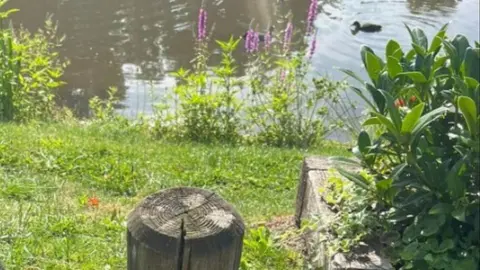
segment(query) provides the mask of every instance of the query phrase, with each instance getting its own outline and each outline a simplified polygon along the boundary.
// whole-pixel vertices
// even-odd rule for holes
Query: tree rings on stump
[[[147,197],[129,214],[127,227],[128,255],[128,270],[160,269],[173,270],[180,269],[199,270],[203,269],[208,270],[235,270],[239,268],[244,230],[244,224],[242,218],[233,207],[219,196],[210,191],[196,188],[181,187],[163,190]]]

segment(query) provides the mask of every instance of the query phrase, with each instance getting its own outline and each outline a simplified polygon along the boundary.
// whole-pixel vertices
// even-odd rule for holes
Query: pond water
[[[87,99],[93,96],[107,97],[106,90],[111,86],[117,86],[126,113],[149,112],[152,99],[150,93],[161,93],[166,87],[170,87],[175,83],[168,73],[180,67],[188,67],[193,54],[193,31],[201,0],[11,0],[7,6],[21,9],[12,17],[15,24],[21,24],[32,30],[42,27],[47,14],[52,14],[59,27],[60,34],[65,34],[66,38],[61,53],[71,61],[64,78],[68,84],[62,89],[60,95],[65,104],[76,109],[81,115],[87,112]],[[319,2],[319,13],[316,20],[318,46],[312,61],[315,73],[327,74],[339,80],[343,75],[334,68],[340,67],[349,68],[365,76],[362,69],[359,51],[361,45],[366,44],[382,55],[388,39],[395,39],[405,46],[409,45],[410,39],[404,24],[422,27],[430,39],[444,23],[450,22],[448,34],[465,34],[471,42],[479,39],[479,0],[324,0]],[[252,19],[264,29],[276,20],[277,15],[291,10],[295,27],[304,29],[309,0],[205,0],[209,25],[216,23],[212,38],[223,40],[243,34]],[[371,22],[383,25],[383,30],[378,33],[359,33],[353,36],[349,26],[356,20],[360,22]],[[245,54],[240,50],[235,57],[244,58]]]

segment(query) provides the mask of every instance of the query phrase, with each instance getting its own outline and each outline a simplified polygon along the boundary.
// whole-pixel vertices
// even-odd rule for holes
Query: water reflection
[[[79,113],[86,114],[87,99],[95,95],[106,98],[106,90],[111,86],[119,87],[119,96],[131,107],[132,96],[145,92],[146,83],[140,83],[146,80],[169,81],[165,74],[180,67],[189,67],[193,54],[193,36],[197,14],[202,1],[183,0],[15,0],[9,2],[9,6],[22,10],[13,17],[15,23],[21,23],[28,28],[34,30],[42,26],[47,13],[54,13],[53,18],[59,22],[59,32],[67,36],[62,52],[71,62],[65,76],[68,85],[61,89],[60,97],[69,106],[77,108]],[[319,15],[317,20],[319,47],[313,61],[317,71],[321,73],[333,73],[332,67],[345,66],[357,71],[361,71],[358,51],[361,44],[367,44],[375,50],[382,50],[388,39],[395,38],[402,44],[409,45],[408,34],[404,28],[403,22],[424,28],[429,37],[447,21],[454,20],[452,29],[461,30],[471,39],[478,39],[478,0],[466,0],[459,2],[452,0],[365,0],[361,2],[353,0],[326,0],[319,3]],[[271,25],[277,26],[275,31],[281,31],[284,26],[277,18],[291,9],[292,20],[297,30],[304,30],[309,0],[205,0],[210,27],[215,22],[213,39],[227,39],[231,36],[239,37],[246,31],[251,21],[263,31]],[[351,23],[357,20],[361,22],[368,21],[381,24],[383,28],[381,33],[368,34],[358,33],[354,37],[350,32]],[[238,50],[234,55],[240,62],[245,60],[243,50]],[[79,92],[80,88],[84,95],[71,95]],[[218,61],[219,56],[211,58],[213,62]],[[217,45],[212,41],[212,47]]]
[[[420,13],[423,11],[438,11],[442,13],[443,15],[447,15],[450,13],[454,12],[457,5],[458,0],[407,0],[407,6],[411,13],[416,14]]]

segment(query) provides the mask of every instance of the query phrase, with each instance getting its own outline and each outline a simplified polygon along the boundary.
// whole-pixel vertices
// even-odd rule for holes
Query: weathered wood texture
[[[313,220],[318,222],[319,227],[327,225],[334,215],[327,203],[323,199],[323,195],[320,191],[324,186],[329,175],[329,170],[333,167],[333,163],[326,158],[314,157],[309,157],[304,160],[301,172],[297,195],[295,216],[296,224],[299,228],[303,220]],[[366,245],[349,254],[338,253],[333,256],[327,255],[327,247],[328,243],[319,242],[321,230],[308,230],[304,235],[306,244],[307,261],[322,270],[345,269],[356,270],[367,269],[371,270],[386,269],[394,269],[388,260],[379,255],[379,250]],[[350,166],[343,169],[352,170],[358,170]]]
[[[216,194],[206,190],[195,188],[182,187],[163,190],[146,198],[129,214],[127,228],[127,236],[128,270],[238,270],[240,262],[244,231],[244,224],[242,218],[233,207]]]

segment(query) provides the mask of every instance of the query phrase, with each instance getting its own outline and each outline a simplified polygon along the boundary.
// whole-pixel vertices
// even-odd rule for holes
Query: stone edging
[[[295,221],[296,226],[300,228],[302,221],[315,219],[320,225],[327,223],[325,221],[331,219],[334,215],[329,206],[325,203],[319,190],[323,187],[328,176],[329,169],[333,167],[333,163],[328,158],[316,157],[308,157],[304,159],[301,171],[297,194],[296,204]],[[306,251],[307,259],[312,266],[317,267],[314,269],[331,270],[346,269],[353,270],[361,270],[365,269],[372,270],[386,270],[394,269],[388,259],[381,257],[376,250],[368,246],[362,247],[361,250],[347,254],[338,253],[331,257],[327,255],[327,248],[324,243],[319,242],[321,232],[319,230],[311,229],[304,234],[306,245]],[[352,167],[348,167],[349,170],[356,170]]]

